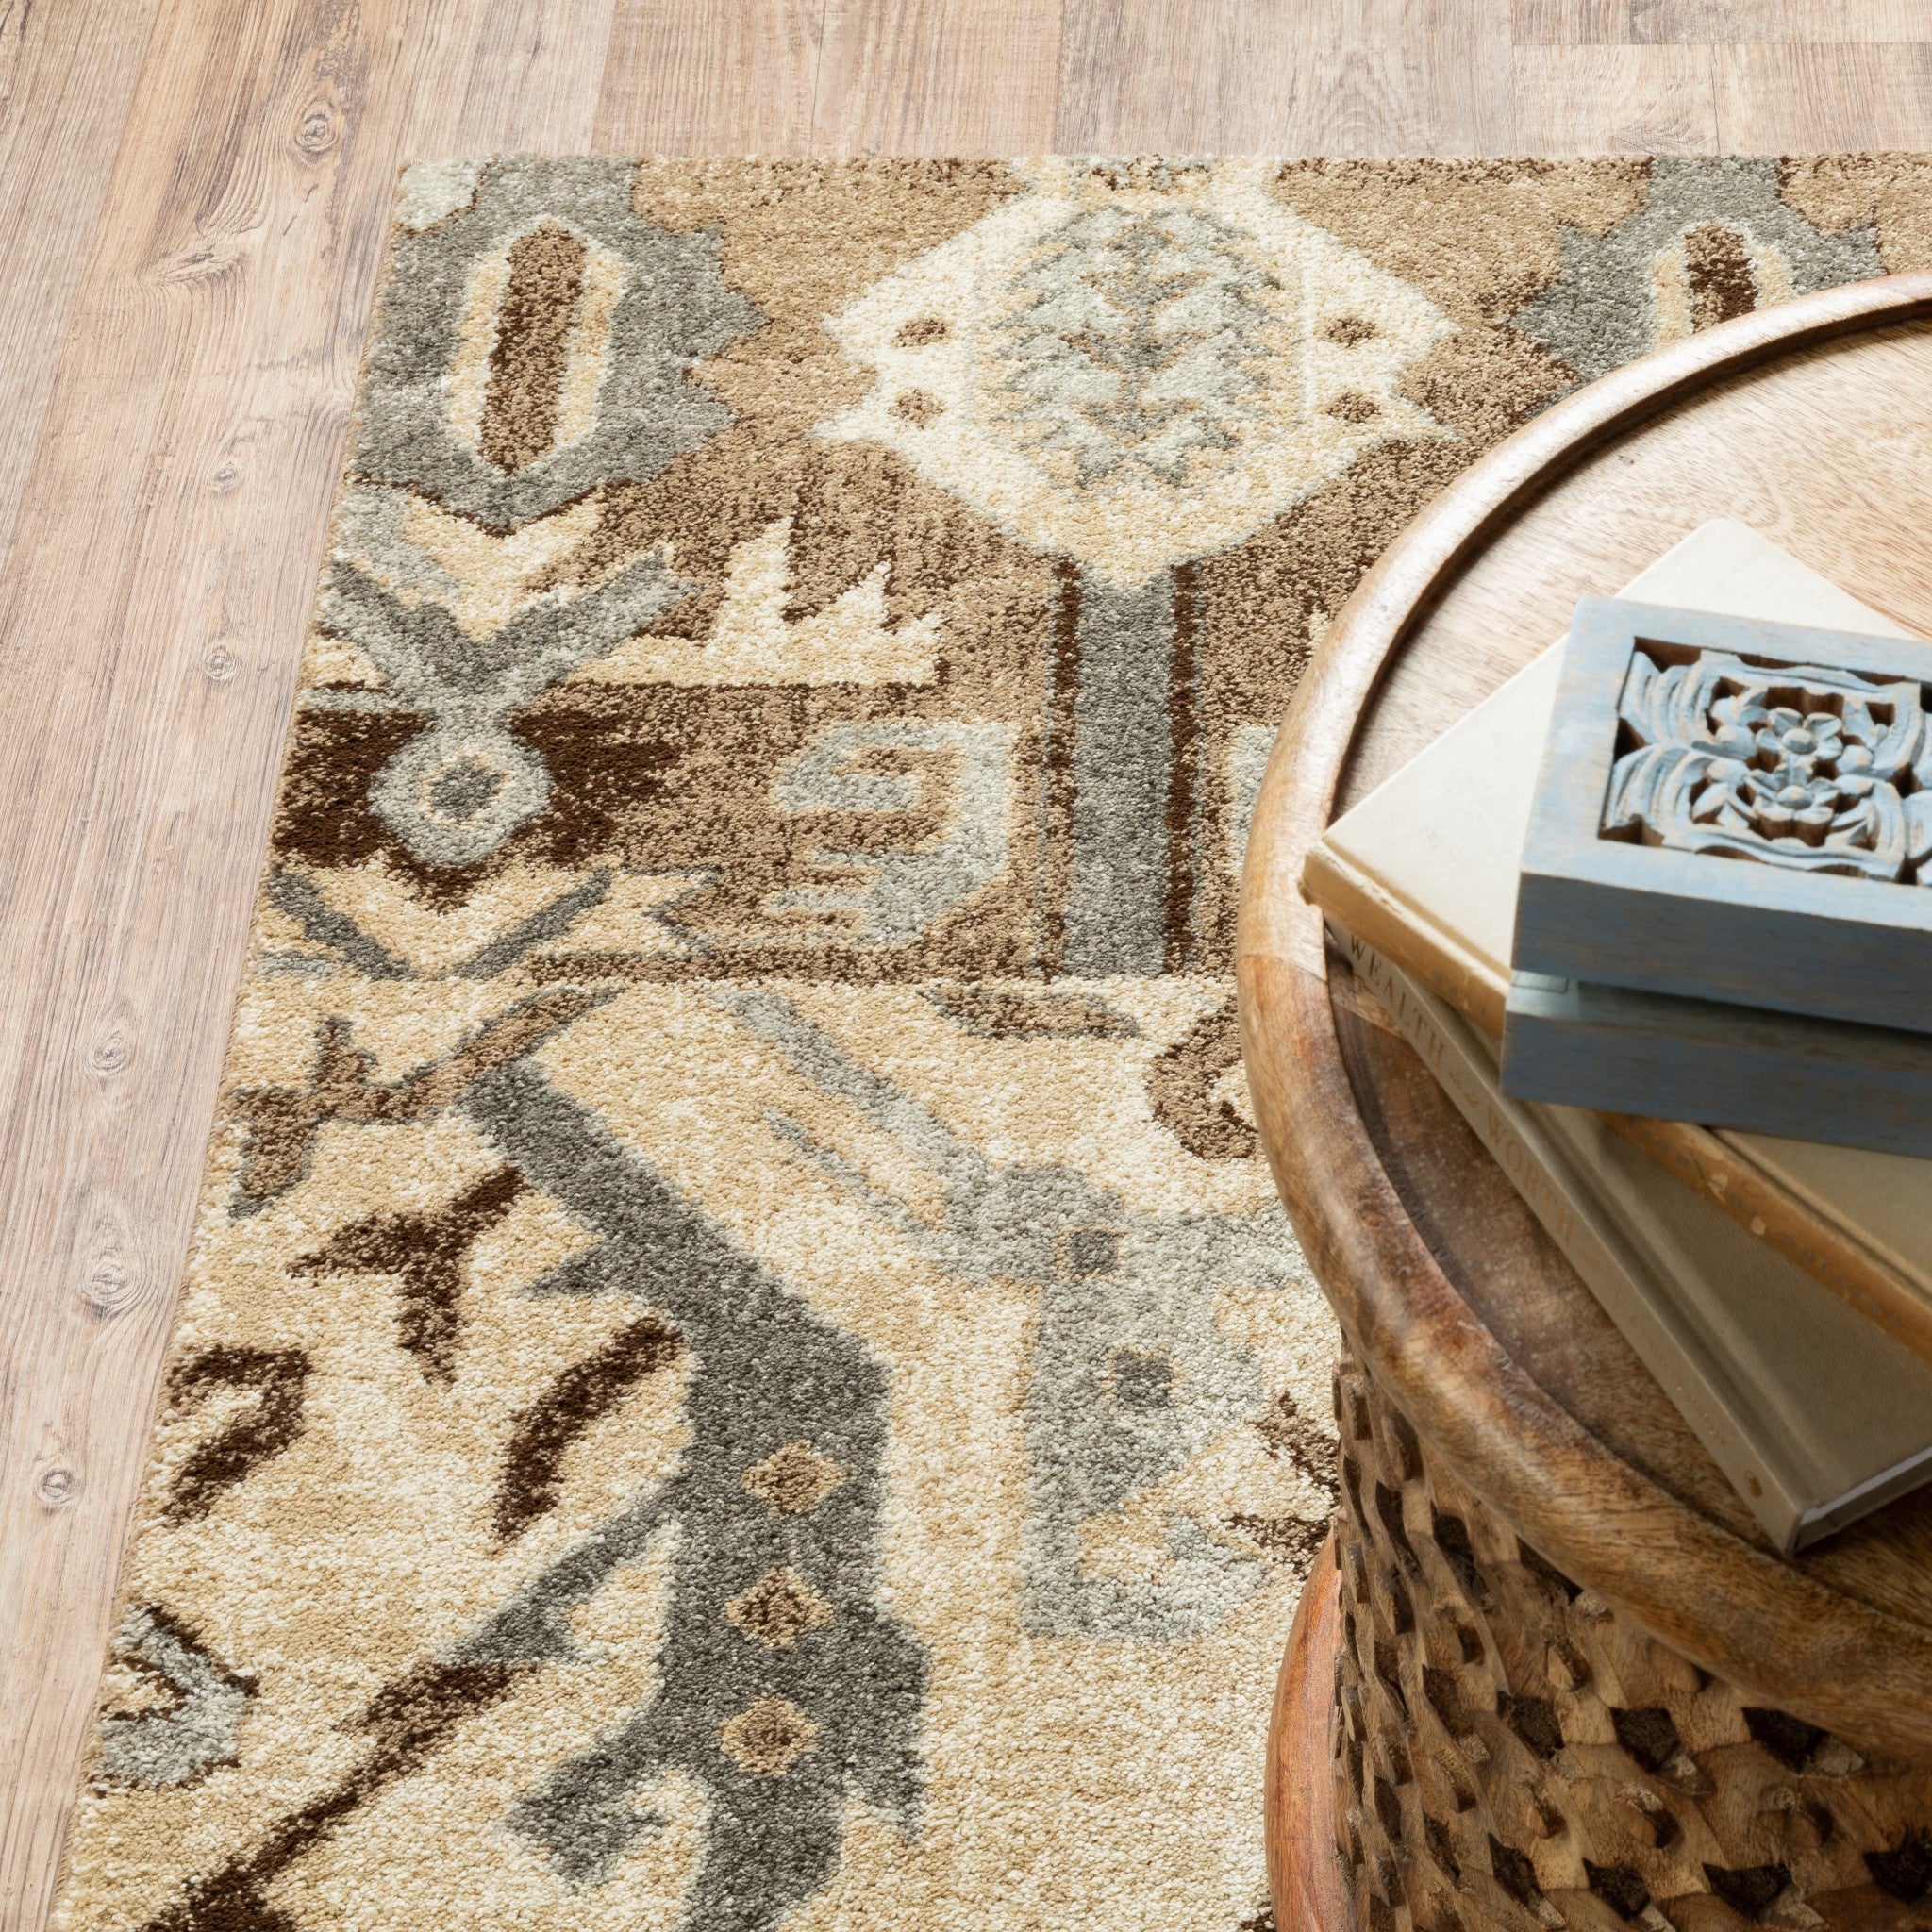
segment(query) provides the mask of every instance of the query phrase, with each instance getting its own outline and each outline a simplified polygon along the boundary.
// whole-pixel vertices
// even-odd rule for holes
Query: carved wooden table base
[[[1335,1379],[1344,1494],[1335,1531],[1341,1586],[1333,1758],[1336,1835],[1354,1879],[1357,1932],[1703,1932],[1758,1924],[1847,1932],[1932,1932],[1932,1763],[1878,1762],[1679,1657],[1546,1564],[1424,1450],[1414,1431],[1353,1362],[1343,1361]]]

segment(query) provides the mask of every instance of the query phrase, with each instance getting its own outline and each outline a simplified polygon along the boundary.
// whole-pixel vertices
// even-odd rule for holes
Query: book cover
[[[1932,1365],[1899,1345],[1690,1188],[1662,1175],[1640,1150],[1587,1110],[1512,1101],[1499,1089],[1494,1041],[1358,938],[1330,926],[1358,978],[1414,1047],[1777,1546],[1790,1554],[1932,1478]]]

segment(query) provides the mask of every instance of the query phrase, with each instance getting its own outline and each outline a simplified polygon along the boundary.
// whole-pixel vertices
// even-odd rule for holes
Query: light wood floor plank
[[[1066,0],[1059,58],[1058,104],[1053,145],[1062,152],[1112,154],[1271,153],[1283,151],[1309,47],[1305,9],[1281,7],[1269,0],[1228,0],[1204,7],[1192,0]]]
[[[1512,0],[1512,36],[1518,46],[1625,44],[1638,41],[1633,0]]]
[[[1932,48],[1923,43],[1828,45],[1759,44],[1715,48],[1716,108],[1722,149],[1734,153],[1806,152],[1860,146],[1922,149],[1932,145]]]
[[[1712,50],[1705,46],[1530,45],[1518,47],[1514,54],[1515,125],[1522,152],[1536,155],[1610,153],[1709,154],[1719,151]]]
[[[724,7],[712,0],[621,0],[594,131],[597,150],[609,153],[799,155],[810,151],[824,0],[741,0]]]
[[[1054,145],[1071,151],[1295,155],[1470,155],[1507,152],[1514,146],[1509,0],[1469,0],[1453,9],[1411,0],[1309,0],[1285,7],[1269,0],[1066,0],[1060,55],[1060,107]]]
[[[1058,145],[1072,150],[1365,155],[1507,152],[1513,144],[1509,0],[1471,0],[1452,10],[1407,0],[1313,0],[1290,8],[1263,0],[1066,0]]]
[[[414,158],[449,153],[571,155],[592,151],[599,106],[618,0],[499,0],[483,10],[458,121],[446,141],[428,124],[411,130],[408,152]]]
[[[227,8],[171,0],[157,21],[33,465],[0,623],[7,647],[0,705],[33,726],[0,742],[0,795],[25,803],[0,824],[1,949],[10,993],[0,1030],[0,1763],[8,1769],[0,1858],[4,1924],[30,1931],[42,1924],[85,1736],[158,1371],[172,1316],[291,689],[400,154],[408,146],[446,153],[458,135],[486,145],[583,142],[593,122],[603,63],[556,32],[574,8],[524,7],[509,23],[481,0],[375,0],[358,10],[323,0]]]
[[[1511,152],[1517,145],[1511,60],[1512,36],[1507,0],[1467,0],[1449,8],[1426,0],[1327,0],[1312,9],[1309,64],[1290,126],[1291,152],[1349,156],[1450,155]]]
[[[1929,19],[1922,0],[1515,0],[1515,36],[1519,44],[1744,44],[1788,42],[1901,42],[1926,38]]]
[[[9,546],[70,311],[108,183],[157,3],[139,0],[106,8],[89,0],[8,0],[0,6],[0,560]]]
[[[818,152],[1006,155],[1045,152],[1054,144],[1062,17],[1059,0],[827,0],[811,143]]]
[[[1471,155],[1507,152],[1514,146],[1509,0],[1469,0],[1453,9],[1411,0],[1309,0],[1285,7],[1269,0],[1066,0],[1060,55],[1060,103],[1054,144],[1070,152],[1241,155]]]

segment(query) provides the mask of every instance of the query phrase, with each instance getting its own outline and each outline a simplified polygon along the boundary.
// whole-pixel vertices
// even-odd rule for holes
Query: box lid
[[[1534,799],[1517,897],[1514,960],[1517,970],[1932,1033],[1932,645],[1610,599],[1582,599],[1567,645]]]

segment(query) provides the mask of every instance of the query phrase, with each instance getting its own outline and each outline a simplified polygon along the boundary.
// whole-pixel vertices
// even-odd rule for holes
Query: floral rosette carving
[[[1634,653],[1619,702],[1619,721],[1626,746],[1615,762],[1600,830],[1603,836],[1810,871],[1932,885],[1932,742],[1922,689],[1913,681],[1880,682],[1853,672],[1812,666],[1763,666],[1723,652],[1700,653],[1681,662],[1660,664],[1641,649]]]

